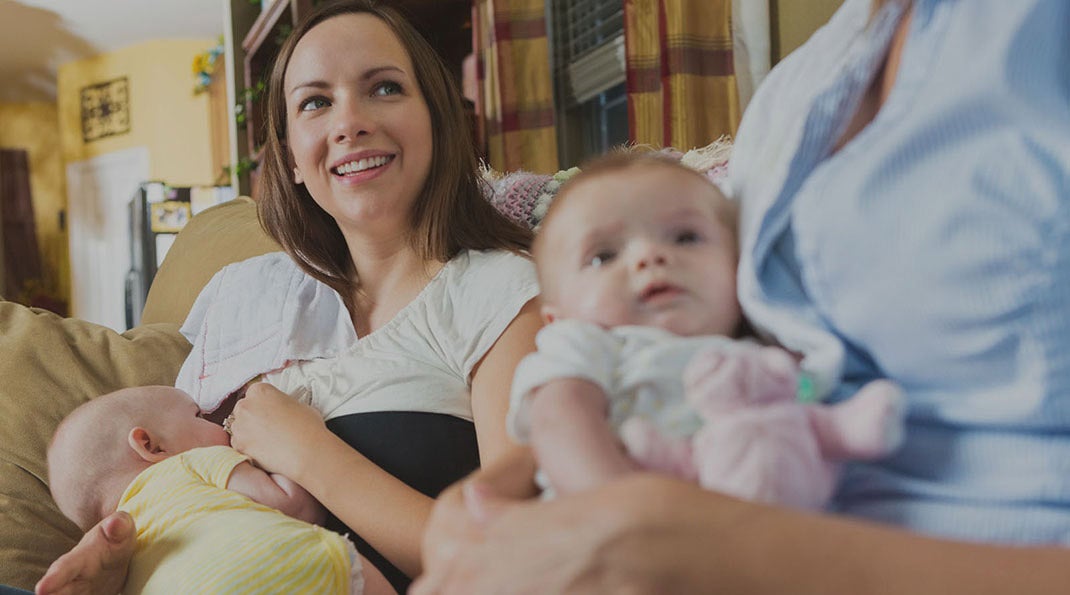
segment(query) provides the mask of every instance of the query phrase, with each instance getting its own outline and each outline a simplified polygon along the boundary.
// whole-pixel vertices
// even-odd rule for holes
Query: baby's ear
[[[159,443],[151,434],[147,429],[135,426],[128,435],[128,442],[133,451],[141,458],[147,462],[154,463],[167,459],[168,455],[161,447]]]

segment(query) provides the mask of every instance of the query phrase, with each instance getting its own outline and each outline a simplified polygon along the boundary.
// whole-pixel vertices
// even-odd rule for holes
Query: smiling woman
[[[294,151],[304,131],[312,128],[300,117],[291,117],[291,109],[334,108],[326,97],[303,96],[290,98],[293,87],[330,74],[343,79],[346,75],[315,61],[330,56],[330,50],[347,52],[357,63],[347,68],[353,84],[363,84],[364,89],[338,89],[352,102],[342,110],[357,108],[355,93],[364,95],[359,105],[392,106],[391,112],[431,119],[422,131],[427,137],[413,139],[407,169],[417,169],[416,155],[430,140],[431,152],[426,176],[408,172],[414,178],[404,184],[418,185],[407,199],[412,200],[410,240],[423,259],[445,262],[462,248],[519,250],[529,245],[531,234],[501,217],[481,196],[475,150],[466,124],[464,106],[457,85],[433,49],[407,22],[388,9],[352,14],[341,2],[321,9],[297,28],[280,51],[270,78],[268,132],[264,153],[261,212],[266,229],[295,257],[304,270],[349,297],[357,287],[347,261],[348,243],[330,214],[311,199],[313,189],[296,182]],[[342,38],[300,43],[308,32],[321,23],[336,30],[346,27],[323,22],[340,15],[376,37],[386,49],[362,42],[355,33],[343,34]],[[308,71],[290,63],[298,45],[308,46],[308,53],[296,59],[312,62]],[[356,133],[364,144],[373,131],[365,130]],[[292,226],[293,219],[304,220],[299,229]],[[347,153],[337,153],[331,159],[345,159]],[[334,160],[326,166],[345,164]],[[407,135],[420,133],[408,129]]]
[[[266,382],[252,385],[232,410],[232,444],[266,469],[290,477],[323,503],[334,517],[327,525],[353,537],[358,549],[402,591],[420,569],[419,544],[434,495],[478,465],[499,458],[509,445],[504,426],[509,387],[516,363],[531,350],[539,323],[534,270],[526,255],[532,233],[501,216],[482,195],[475,152],[457,85],[429,45],[394,11],[371,1],[355,0],[325,4],[298,26],[282,48],[268,82],[268,122],[258,202],[262,225],[286,252],[238,263],[220,274],[243,274],[269,261],[313,284],[307,275],[333,289],[340,299],[316,301],[302,317],[333,316],[339,306],[354,338],[328,358],[290,362],[281,369],[249,370],[248,378],[264,372]],[[66,581],[86,579],[111,586],[120,581],[128,546],[108,544],[101,527],[121,521],[111,517],[92,530],[82,544],[50,570],[43,593]],[[287,288],[271,286],[226,292],[236,303],[261,303]],[[105,572],[85,561],[103,558],[116,570]]]

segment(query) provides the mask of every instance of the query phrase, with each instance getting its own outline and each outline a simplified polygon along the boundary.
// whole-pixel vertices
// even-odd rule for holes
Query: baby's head
[[[625,325],[654,326],[685,336],[707,334],[736,335],[742,319],[736,292],[736,267],[738,252],[735,232],[736,209],[704,175],[663,155],[624,153],[610,155],[592,162],[562,187],[544,220],[532,248],[542,290],[543,313],[546,320],[579,319],[608,328]]]
[[[136,474],[155,462],[196,447],[229,444],[229,437],[221,427],[200,417],[197,405],[185,392],[171,387],[151,386],[123,389],[94,399],[78,407],[61,422],[49,446],[47,456],[50,491],[61,511],[85,531],[114,509],[123,491]]]

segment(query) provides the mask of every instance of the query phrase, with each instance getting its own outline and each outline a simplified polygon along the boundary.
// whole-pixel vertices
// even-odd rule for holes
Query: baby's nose
[[[656,242],[646,242],[637,248],[634,262],[637,270],[643,270],[652,266],[663,266],[667,264],[667,252],[662,245]]]

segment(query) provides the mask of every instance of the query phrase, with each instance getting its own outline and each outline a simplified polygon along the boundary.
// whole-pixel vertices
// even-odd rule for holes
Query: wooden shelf
[[[275,0],[267,9],[259,14],[242,41],[242,47],[244,51],[244,88],[253,88],[261,81],[265,82],[280,46],[280,38],[284,36],[285,27],[291,28],[312,8],[312,0]],[[266,97],[260,96],[254,101],[246,101],[246,133],[248,140],[248,151],[257,154],[264,140],[264,129],[266,122]]]
[[[278,24],[279,19],[288,13],[292,24],[302,15],[299,4],[309,4],[309,2],[291,2],[291,0],[275,0],[268,9],[260,14],[242,41],[242,47],[247,54],[255,54],[260,48]],[[306,10],[308,6],[301,6]],[[300,14],[294,14],[295,11]]]

